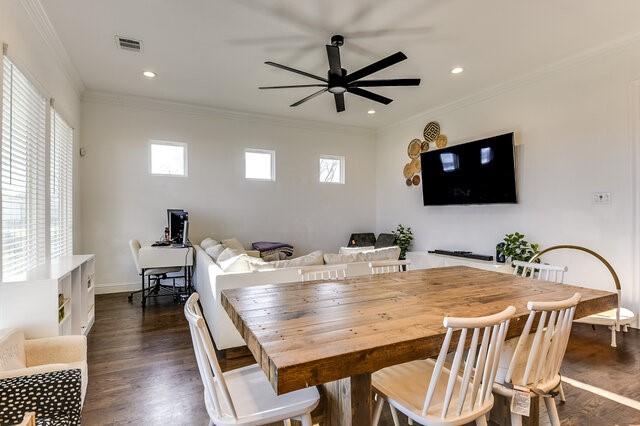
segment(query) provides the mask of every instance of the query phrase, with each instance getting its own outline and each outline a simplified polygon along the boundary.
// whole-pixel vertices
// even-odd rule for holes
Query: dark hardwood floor
[[[202,386],[191,344],[191,340],[181,307],[167,299],[149,302],[146,311],[142,310],[136,298],[133,304],[128,303],[126,293],[96,296],[96,321],[88,339],[89,385],[83,413],[83,425],[133,424],[138,425],[208,425],[208,416],[204,407]],[[602,326],[593,331],[589,325],[575,324],[562,371],[564,376],[640,401],[640,330],[631,330],[625,334],[619,333],[619,347],[615,349],[609,346],[610,332]],[[640,411],[587,391],[565,384],[567,403],[557,406],[563,425],[625,425],[640,424]],[[231,369],[252,362],[250,356],[223,362],[223,369]],[[387,407],[384,411],[382,425],[392,425]]]

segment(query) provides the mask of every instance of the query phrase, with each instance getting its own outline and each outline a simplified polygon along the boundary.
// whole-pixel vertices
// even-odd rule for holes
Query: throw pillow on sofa
[[[15,329],[5,329],[0,331],[0,371],[14,370],[19,369],[26,368],[26,361],[24,345],[24,337],[23,333]]]
[[[361,262],[365,260],[362,257],[362,253],[358,252],[354,253],[344,254],[328,253],[324,254],[324,263],[328,265],[344,264],[346,263]]]
[[[221,244],[217,244],[217,245],[206,247],[205,252],[215,261],[217,261],[220,255],[225,249],[225,247]]]
[[[215,246],[215,245],[219,244],[217,241],[209,237],[207,237],[201,241],[200,245],[203,250],[205,250],[209,247]]]
[[[394,260],[398,260],[400,255],[400,248],[397,246],[391,246],[393,247],[388,247],[371,250],[365,251],[360,253],[363,261],[371,261]]]
[[[227,248],[245,251],[244,246],[235,238],[229,238],[231,239],[226,239],[221,241],[220,243],[224,245]]]
[[[365,251],[374,250],[374,246],[366,246],[364,247],[340,247],[339,252],[339,254],[348,254],[359,253]]]
[[[233,250],[237,255],[229,257],[217,262],[220,267],[225,273],[230,272],[251,272],[254,268],[258,269],[266,263],[261,259],[250,256],[238,250]]]
[[[307,266],[323,265],[323,251],[315,251],[306,255],[291,259],[274,261],[270,262],[265,262],[262,264],[255,263],[250,265],[253,270],[275,269],[288,268]]]

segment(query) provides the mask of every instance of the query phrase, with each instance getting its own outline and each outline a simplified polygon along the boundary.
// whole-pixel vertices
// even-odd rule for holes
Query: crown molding
[[[199,116],[215,116],[230,119],[259,122],[280,125],[295,128],[334,133],[338,132],[371,137],[375,136],[375,129],[370,128],[303,119],[293,119],[289,117],[224,109],[203,105],[178,102],[154,98],[109,92],[86,90],[82,96],[82,103],[88,103],[114,105],[158,111],[185,114]]]
[[[471,106],[496,97],[504,93],[512,91],[544,79],[556,73],[561,72],[582,63],[589,62],[625,49],[636,43],[640,43],[640,33],[635,33],[597,46],[569,56],[556,62],[546,65],[528,73],[504,82],[478,91],[472,94],[444,104],[427,109],[402,120],[376,129],[377,133],[398,127],[425,116],[438,116]]]
[[[85,88],[84,82],[72,61],[68,53],[51,22],[40,0],[20,0],[21,4],[36,27],[39,33],[51,50],[61,65],[63,70],[77,94],[81,96]]]

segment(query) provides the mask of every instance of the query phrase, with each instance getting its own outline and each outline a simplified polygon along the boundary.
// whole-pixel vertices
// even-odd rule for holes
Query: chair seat
[[[612,309],[607,311],[599,313],[584,317],[574,321],[574,322],[591,324],[598,325],[611,325],[615,324],[616,320],[616,313],[617,309]],[[624,308],[620,308],[620,315],[619,324],[629,324],[633,322],[635,318],[635,314],[631,310]]]
[[[274,391],[265,374],[257,364],[247,366],[223,373],[232,400],[237,413],[237,421],[230,416],[222,416],[215,415],[212,402],[209,395],[205,395],[208,412],[216,425],[257,424],[264,424],[279,421],[308,413],[316,407],[319,401],[319,394],[316,386],[292,392],[278,396]],[[223,411],[229,413],[228,407],[222,407]]]
[[[144,274],[146,276],[162,275],[170,273],[180,272],[182,268],[180,267],[165,267],[161,268],[153,268],[145,269]]]
[[[451,413],[455,413],[458,406],[460,386],[463,380],[458,374],[449,410],[449,417],[445,420],[441,418],[444,397],[447,385],[447,380],[439,380],[426,417],[422,415],[425,398],[435,363],[432,359],[414,361],[386,368],[372,374],[372,386],[377,393],[386,397],[390,404],[417,422],[429,425],[459,425],[471,422],[490,410],[493,405],[493,395],[489,397],[482,406],[469,412],[468,407],[471,397],[471,385],[465,399],[465,406],[460,416],[451,417]],[[443,367],[441,377],[448,377],[449,370]],[[460,371],[464,368],[462,363]]]

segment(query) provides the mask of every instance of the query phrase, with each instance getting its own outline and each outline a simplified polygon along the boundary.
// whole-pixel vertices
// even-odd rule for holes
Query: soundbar
[[[475,254],[469,251],[452,251],[436,249],[428,252],[432,253],[457,257],[473,259],[478,260],[489,261],[493,261],[494,257],[490,255]]]

